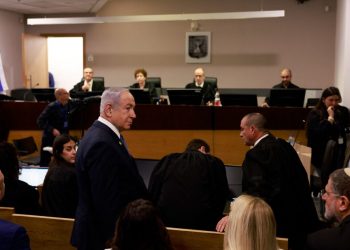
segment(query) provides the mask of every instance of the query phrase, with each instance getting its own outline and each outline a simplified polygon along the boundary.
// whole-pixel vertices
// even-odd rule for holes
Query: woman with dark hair
[[[137,82],[133,84],[129,87],[132,88],[141,88],[139,89],[149,88],[149,87],[146,81],[147,77],[147,71],[145,69],[141,68],[140,69],[136,69],[134,73],[134,77],[136,81]]]
[[[19,179],[20,168],[17,156],[17,152],[14,146],[7,142],[0,142],[0,169],[4,176],[4,180],[6,192],[3,198],[0,202],[0,206],[10,207],[14,207],[16,213],[35,214],[40,214],[41,210],[39,203],[39,192],[35,188],[20,180]]]
[[[44,210],[49,216],[73,218],[75,217],[75,213],[78,201],[78,190],[75,166],[76,148],[76,143],[74,139],[68,135],[64,134],[56,137],[53,144],[53,156],[49,165],[49,169],[45,177],[42,193],[42,202]]]
[[[115,234],[113,239],[111,249],[116,250],[172,250],[173,248],[171,244],[167,230],[160,218],[156,209],[150,201],[139,199],[129,203],[120,216],[116,224]]]
[[[342,99],[338,88],[334,87],[329,87],[323,91],[322,95],[317,105],[309,114],[307,121],[307,132],[308,144],[312,149],[312,163],[321,175],[321,190],[327,183],[329,174],[336,169],[343,167],[344,163],[346,144],[346,133],[349,133],[348,128],[350,124],[349,110],[345,107],[338,104],[341,103]]]

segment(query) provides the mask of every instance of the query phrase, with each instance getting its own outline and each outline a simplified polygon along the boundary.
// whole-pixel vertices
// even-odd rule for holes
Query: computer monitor
[[[231,94],[225,93],[227,94],[220,94],[220,99],[222,106],[257,106],[257,95],[251,94]]]
[[[201,89],[197,88],[195,89],[167,89],[167,92],[169,99],[171,105],[201,105],[202,101],[202,96]]]
[[[275,88],[270,90],[270,97],[269,104],[270,106],[291,107],[303,107],[304,103],[305,94],[306,90],[302,88],[292,89],[281,89]]]
[[[55,93],[54,95],[55,89],[53,88],[32,88],[31,91],[32,93],[35,97],[38,102],[50,102],[55,101]]]
[[[151,104],[151,98],[150,93],[148,89],[130,88],[129,89],[130,93],[132,94],[135,100],[136,104]]]
[[[71,97],[73,98],[77,98],[82,100],[87,98],[94,97],[101,97],[101,96],[103,92],[104,91],[93,91],[85,92],[81,91],[79,92],[71,93]]]
[[[44,182],[45,177],[48,170],[48,168],[46,167],[22,167],[22,168],[20,171],[19,180],[23,181],[29,184],[30,185],[35,187],[43,184]]]

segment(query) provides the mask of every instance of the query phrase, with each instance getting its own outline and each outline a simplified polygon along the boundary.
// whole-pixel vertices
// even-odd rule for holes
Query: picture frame
[[[187,63],[210,63],[211,61],[211,32],[186,32],[185,61]]]

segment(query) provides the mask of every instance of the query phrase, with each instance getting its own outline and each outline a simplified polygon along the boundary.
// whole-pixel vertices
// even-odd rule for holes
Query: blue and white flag
[[[4,91],[8,90],[8,86],[6,80],[4,72],[3,63],[2,65],[1,53],[0,56],[0,92],[4,92]]]

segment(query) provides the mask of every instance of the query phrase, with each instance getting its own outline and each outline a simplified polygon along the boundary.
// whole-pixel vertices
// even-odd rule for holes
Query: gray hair
[[[121,93],[126,92],[128,92],[128,89],[122,88],[107,88],[103,93],[101,98],[100,109],[100,114],[102,114],[106,105],[109,104],[110,104],[114,107],[119,105]]]
[[[346,196],[350,201],[350,172],[348,168],[343,168],[345,169],[338,169],[331,173],[330,177],[328,177],[332,180],[333,188],[334,192],[339,195],[344,196]]]

